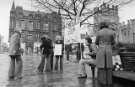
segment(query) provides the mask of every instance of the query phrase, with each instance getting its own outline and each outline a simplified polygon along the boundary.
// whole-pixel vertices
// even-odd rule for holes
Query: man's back
[[[115,31],[112,30],[107,28],[103,28],[102,30],[98,31],[97,35],[96,44],[98,45],[102,43],[107,43],[114,44],[115,40]]]

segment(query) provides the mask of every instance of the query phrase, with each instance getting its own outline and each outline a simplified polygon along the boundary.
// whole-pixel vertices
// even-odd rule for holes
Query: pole
[[[79,43],[80,47],[80,48],[81,60],[83,58],[82,55],[83,54],[82,51],[81,41],[80,44]]]

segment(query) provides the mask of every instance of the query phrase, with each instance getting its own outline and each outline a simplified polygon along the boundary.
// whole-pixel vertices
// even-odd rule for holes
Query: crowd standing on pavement
[[[108,85],[112,84],[112,71],[113,67],[112,54],[112,48],[114,44],[115,46],[115,31],[111,28],[109,28],[109,26],[107,22],[102,22],[100,25],[99,30],[97,33],[96,39],[95,43],[92,43],[92,39],[91,38],[87,36],[85,39],[85,44],[80,44],[79,42],[79,46],[80,46],[77,52],[77,59],[79,62],[80,67],[79,70],[79,74],[78,78],[87,78],[86,70],[85,68],[85,64],[95,64],[97,69],[98,69],[97,76],[98,82],[104,84],[108,84]],[[55,71],[58,71],[58,65],[60,65],[60,71],[63,71],[63,64],[64,46],[64,42],[62,36],[58,35],[58,37],[57,35],[54,43],[48,36],[44,35],[41,39],[40,52],[41,56],[41,60],[39,65],[37,69],[39,73],[40,71],[42,74],[45,70],[45,72],[49,72],[53,70],[53,66]],[[20,42],[21,35],[20,32],[16,31],[13,34],[10,39],[10,44],[9,55],[11,59],[9,71],[9,79],[16,79],[14,78],[21,79],[22,77],[22,69],[23,65],[22,63]],[[69,61],[69,51],[70,51],[67,47],[66,49],[68,49],[67,52],[68,58],[67,58]],[[56,51],[57,49],[58,48],[61,50]],[[60,64],[58,64],[58,61],[60,61]],[[55,61],[53,60],[54,58],[55,60]],[[54,61],[54,66],[53,64]],[[81,56],[78,56],[79,55]]]

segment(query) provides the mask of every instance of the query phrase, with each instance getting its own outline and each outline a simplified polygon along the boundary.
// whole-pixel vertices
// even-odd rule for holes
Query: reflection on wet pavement
[[[23,56],[23,66],[24,64],[23,71],[23,79],[12,81],[8,81],[7,78],[9,63],[10,59],[7,55],[3,54],[3,56],[1,53],[0,57],[1,61],[0,62],[0,68],[1,72],[0,73],[0,78],[3,78],[1,79],[0,80],[0,87],[135,87],[130,85],[125,85],[117,83],[114,83],[113,86],[102,86],[98,84],[96,79],[92,79],[91,72],[90,68],[87,65],[87,73],[89,73],[87,79],[79,79],[77,78],[78,70],[79,68],[77,63],[71,63],[73,62],[65,63],[64,64],[64,69],[63,73],[57,72],[48,72],[40,74],[36,72],[36,69],[40,61],[40,57],[36,55],[32,56]]]

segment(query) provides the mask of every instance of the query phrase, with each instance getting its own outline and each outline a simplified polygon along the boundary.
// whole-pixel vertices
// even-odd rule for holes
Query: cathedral
[[[58,12],[47,13],[39,11],[32,11],[24,10],[23,7],[19,6],[15,6],[14,1],[13,3],[10,11],[10,15],[9,32],[9,41],[12,34],[13,34],[15,30],[17,30],[21,32],[21,44],[26,53],[32,52],[38,47],[39,47],[40,42],[40,38],[44,35],[48,35],[52,40],[53,42],[55,39],[56,35],[62,35],[62,19],[60,13]]]

